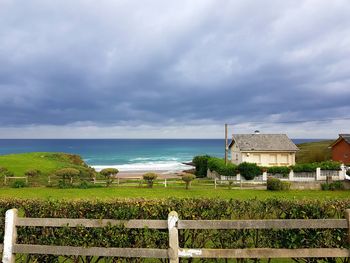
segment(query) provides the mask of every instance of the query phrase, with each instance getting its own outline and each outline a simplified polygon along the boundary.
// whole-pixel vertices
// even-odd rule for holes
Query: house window
[[[269,157],[269,164],[273,165],[276,164],[277,164],[277,154],[270,154]]]
[[[261,158],[260,154],[252,154],[251,157],[251,161],[257,164],[260,164],[261,160]]]
[[[236,161],[238,161],[238,154],[234,155],[236,156]]]
[[[280,163],[283,164],[288,164],[288,155],[286,154],[281,154],[280,157]]]

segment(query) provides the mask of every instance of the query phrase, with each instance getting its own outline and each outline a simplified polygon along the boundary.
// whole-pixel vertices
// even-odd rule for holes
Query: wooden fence
[[[175,211],[170,212],[168,216],[168,220],[140,220],[80,219],[50,218],[22,218],[17,216],[18,213],[16,209],[11,209],[6,212],[5,223],[5,233],[3,249],[3,263],[11,263],[15,262],[15,254],[36,254],[98,256],[119,257],[160,258],[165,258],[169,259],[171,263],[179,262],[179,258],[291,258],[296,257],[301,258],[350,257],[350,249],[342,248],[311,248],[289,249],[258,248],[240,249],[216,249],[194,248],[179,248],[179,241],[178,230],[185,229],[229,229],[233,230],[242,229],[340,229],[347,229],[348,235],[348,241],[350,245],[350,209],[346,210],[345,215],[345,219],[292,219],[282,220],[278,219],[268,220],[179,220],[178,215]],[[39,245],[19,244],[16,243],[17,234],[16,227],[27,226],[34,227],[38,226],[51,227],[75,227],[79,226],[90,227],[103,227],[109,225],[123,225],[128,228],[168,229],[169,235],[169,249],[145,248],[114,248],[92,247],[87,248],[81,247]]]

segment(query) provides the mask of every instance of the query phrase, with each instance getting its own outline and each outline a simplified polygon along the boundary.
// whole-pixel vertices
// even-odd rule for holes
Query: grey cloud
[[[55,3],[37,0],[28,2],[16,1],[0,1],[0,126],[47,125],[68,125],[76,123],[93,123],[97,125],[124,125],[131,123],[154,125],[174,123],[191,123],[202,122],[221,123],[226,121],[239,122],[276,119],[281,121],[290,120],[348,117],[350,93],[349,83],[350,69],[350,2],[343,0],[329,2],[309,1],[246,1],[242,2],[222,1],[185,1],[167,2],[154,0],[147,3],[136,1],[102,1],[98,3],[91,1],[60,1]]]

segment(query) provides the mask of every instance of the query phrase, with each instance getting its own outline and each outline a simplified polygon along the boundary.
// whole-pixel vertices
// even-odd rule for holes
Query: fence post
[[[321,175],[321,170],[318,166],[318,168],[316,168],[316,181],[318,181],[322,180]]]
[[[289,175],[289,181],[294,181],[294,171],[292,170],[290,170]]]
[[[3,255],[2,262],[5,263],[14,263],[15,261],[15,255],[13,249],[16,242],[17,236],[16,226],[17,220],[17,216],[18,212],[17,209],[10,209],[12,210],[7,210],[5,216],[5,233],[4,238]]]
[[[348,235],[348,242],[350,245],[350,209],[346,209],[345,213],[345,217],[347,221],[348,225],[347,233]]]
[[[4,179],[4,185],[6,185],[7,181],[7,176],[5,174]]]
[[[170,261],[170,263],[178,263],[179,261],[178,253],[179,247],[178,230],[176,226],[178,219],[178,215],[176,211],[171,211],[168,215],[168,221],[169,241],[169,247],[168,254]]]
[[[262,175],[262,181],[267,181],[267,173],[265,170]]]
[[[164,185],[166,189],[167,186],[167,179],[165,177]]]
[[[217,178],[214,178],[214,188],[217,189]]]

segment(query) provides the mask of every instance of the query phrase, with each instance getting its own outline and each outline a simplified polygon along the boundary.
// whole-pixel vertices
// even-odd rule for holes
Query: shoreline
[[[149,170],[147,171],[120,171],[116,176],[116,177],[125,178],[142,178],[142,176],[146,173],[155,173],[158,175],[158,179],[160,179],[179,178],[183,171],[153,171]]]

